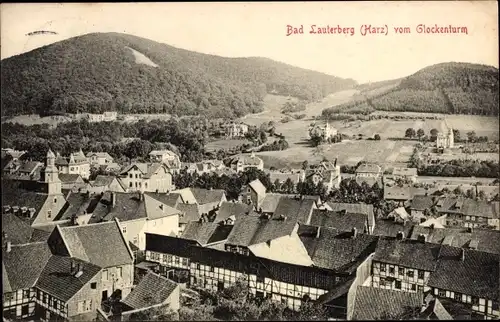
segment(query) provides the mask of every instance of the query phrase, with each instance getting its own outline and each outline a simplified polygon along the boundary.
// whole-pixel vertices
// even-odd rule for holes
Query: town
[[[169,314],[183,314],[193,319],[233,318],[242,313],[221,313],[223,309],[217,306],[207,315],[200,306],[209,294],[233,294],[227,290],[245,290],[250,303],[273,302],[277,310],[293,318],[295,314],[314,312],[318,318],[339,320],[431,318],[436,319],[466,318],[496,319],[500,317],[498,291],[500,276],[500,207],[497,184],[492,186],[494,195],[478,192],[479,184],[473,182],[469,190],[439,188],[418,175],[416,167],[394,167],[390,173],[377,164],[362,162],[350,173],[343,173],[336,159],[310,164],[305,160],[301,169],[269,169],[264,167],[264,161],[252,152],[236,155],[227,161],[206,159],[195,163],[181,162],[180,156],[169,150],[150,150],[146,162],[117,163],[109,153],[79,150],[65,156],[49,148],[43,162],[22,159],[27,152],[2,148],[3,169],[2,178],[2,222],[4,305],[4,319],[81,320],[147,320],[155,310],[168,307]],[[416,164],[434,154],[433,162],[456,149],[452,128],[419,149]],[[327,141],[340,133],[326,122],[309,130],[310,141]],[[252,127],[242,123],[232,123],[221,128],[227,140],[245,136]],[[376,302],[377,308],[365,308]],[[303,310],[309,302],[311,311]]]

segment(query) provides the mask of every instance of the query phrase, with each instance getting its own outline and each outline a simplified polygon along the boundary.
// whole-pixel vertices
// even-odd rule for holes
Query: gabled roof
[[[357,233],[355,239],[351,232],[344,232],[333,228],[319,227],[307,225],[300,225],[298,232],[299,236],[315,266],[342,272],[353,272],[366,257],[375,251],[375,249],[378,237],[365,234]],[[319,236],[317,235],[319,229]]]
[[[31,238],[32,234],[32,229],[29,221],[22,219],[15,215],[11,213],[3,213],[2,216],[2,232],[6,233],[9,241],[13,244],[24,244],[29,242]]]
[[[393,175],[402,176],[417,176],[417,168],[407,168],[395,167],[392,172]]]
[[[217,212],[216,213],[216,217],[213,222],[219,222],[223,221],[232,216],[234,216],[237,218],[244,215],[252,210],[252,206],[248,204],[235,202],[222,202]]]
[[[231,163],[233,164],[237,163],[241,163],[246,166],[258,166],[263,163],[262,159],[254,155],[241,155],[233,159]]]
[[[395,185],[396,186],[391,186],[385,185],[384,188],[384,199],[389,200],[402,200],[406,201],[412,199],[412,187],[408,185],[402,186],[402,187]]]
[[[377,174],[381,172],[381,168],[379,165],[371,163],[363,163],[365,164],[361,164],[356,170],[356,173],[377,173]]]
[[[297,221],[295,222],[307,223],[310,215],[313,210],[316,201],[311,198],[302,198],[304,199],[295,198],[293,199],[288,197],[280,199],[280,200],[273,214],[273,218],[279,218],[279,216],[285,216],[290,219]]]
[[[400,240],[389,238],[381,238],[378,243],[373,260],[385,263],[403,266],[407,268],[411,268],[428,271],[434,271],[436,266],[440,245],[425,243],[418,241],[405,239]]]
[[[6,275],[3,279],[7,279],[12,291],[34,287],[35,284],[51,255],[51,251],[46,243],[42,242],[43,243],[35,243],[20,245],[11,245],[11,252],[2,251],[3,258],[2,262],[5,268]]]
[[[179,223],[187,223],[190,221],[198,221],[201,215],[198,204],[185,204],[179,203],[176,208],[177,209],[182,212],[182,214],[179,219]]]
[[[287,181],[287,179],[290,179],[292,183],[296,184],[302,179],[304,175],[304,171],[294,172],[271,171],[270,171],[268,171],[271,183],[273,183],[277,180],[283,183]]]
[[[99,266],[103,268],[133,263],[133,258],[129,251],[127,244],[122,234],[118,223],[114,222],[109,222],[79,226],[62,227],[58,227],[58,230],[62,236],[65,245],[71,255]]]
[[[225,194],[225,190],[221,189],[213,189],[213,190],[197,188],[191,188],[191,191],[197,203],[201,205],[209,203],[216,203],[221,202],[223,197]]]
[[[106,152],[88,152],[86,156],[88,158],[94,156],[94,155],[101,158],[104,158],[112,160],[114,159]]]
[[[191,221],[187,225],[180,238],[196,241],[202,246],[213,243],[218,242],[225,240],[228,236],[232,229],[232,225],[225,225],[213,222],[208,222]]]
[[[93,215],[90,221],[92,223],[97,223],[103,220],[108,221],[118,218],[121,221],[133,220],[147,217],[145,203],[140,197],[138,193],[132,193],[112,192],[106,191],[93,211]],[[112,208],[112,195],[114,195],[115,201],[115,206]]]
[[[117,177],[106,175],[98,175],[92,183],[92,186],[97,187],[109,186],[116,178]]]
[[[466,228],[459,227],[459,228],[434,228],[418,226],[415,226],[411,234],[411,239],[417,239],[420,234],[426,235],[426,241],[431,243],[442,244],[447,237],[450,244],[450,246],[461,248],[469,248],[472,241],[475,240],[477,244],[477,250],[495,254],[500,254],[500,231],[485,229],[475,229],[470,231]]]
[[[7,180],[3,179],[1,187],[2,187],[2,191],[1,195],[2,201],[2,206],[8,206],[12,207],[16,206],[20,207],[34,208],[36,211],[34,215],[31,219],[31,223],[35,219],[48,197],[48,195],[44,193],[38,192],[38,187],[39,185],[35,182],[24,182],[11,180]],[[26,189],[28,184],[33,184],[33,189]],[[39,187],[43,189],[45,187],[41,186]]]
[[[440,300],[436,298],[431,301],[431,302],[427,308],[423,313],[422,311],[422,316],[428,319],[436,320],[453,320],[453,318],[443,305]]]
[[[32,173],[36,168],[44,166],[43,165],[43,163],[35,161],[24,161],[26,162],[22,162],[20,168],[19,166],[18,172],[28,173]]]
[[[157,173],[160,168],[164,168],[168,173],[168,170],[164,164],[160,163],[134,163],[127,166],[121,171],[120,170],[120,175],[126,174],[131,170],[135,168],[142,172],[143,178],[147,179],[152,177],[151,176]]]
[[[360,234],[365,231],[367,227],[367,219],[366,215],[362,214],[349,213],[345,211],[332,211],[315,209],[312,214],[310,222],[311,225],[333,228],[340,230],[339,231],[349,232],[355,227]]]
[[[490,300],[497,301],[499,297],[500,288],[499,281],[499,255],[479,251],[462,249],[445,245],[442,245],[439,255],[439,260],[435,269],[428,280],[428,286],[469,295]],[[464,254],[464,260],[462,260],[462,251]]]
[[[286,195],[275,193],[266,193],[266,194],[260,205],[258,205],[262,210],[263,212],[268,213],[274,213],[277,207],[279,202],[281,199],[286,197]]]
[[[89,214],[93,212],[98,205],[102,195],[99,194],[91,196],[85,193],[74,193],[70,192],[66,198],[67,204],[67,208],[58,215],[54,220],[60,220],[71,219],[74,214],[78,216],[87,213]]]
[[[248,184],[251,188],[254,191],[260,196],[265,196],[267,188],[266,190],[266,188],[259,179],[255,179]]]
[[[407,309],[411,308],[419,312],[423,301],[423,294],[420,292],[413,293],[365,286],[357,286],[356,295],[354,303],[353,315],[352,320],[373,320],[396,319],[403,319]]]
[[[65,256],[52,255],[41,273],[36,285],[36,287],[58,299],[66,302],[72,298],[76,294],[90,281],[100,272],[101,268],[88,262]],[[71,273],[71,260],[77,265],[80,264],[83,269],[83,273],[78,277]]]
[[[178,156],[175,153],[169,150],[154,150],[149,153],[150,156],[154,155],[157,156],[162,156],[166,154],[170,156]]]
[[[375,225],[373,233],[375,235],[381,236],[396,237],[399,232],[403,232],[406,238],[410,235],[415,224],[410,221],[404,222],[397,222],[392,219],[378,219],[375,221]]]
[[[178,204],[183,201],[182,200],[180,194],[176,193],[159,193],[145,192],[145,195],[147,195],[152,198],[153,198],[162,203],[166,205],[171,207],[176,208]]]
[[[70,183],[79,182],[83,182],[83,181],[82,177],[78,174],[69,174],[59,173],[58,176],[61,182],[64,183]]]
[[[122,300],[122,303],[135,310],[146,308],[166,302],[178,286],[178,284],[166,278],[149,271],[148,272],[139,283],[126,298]]]
[[[391,217],[402,220],[407,220],[411,217],[410,216],[406,211],[404,207],[399,207],[395,209],[390,213],[389,212],[388,217]]]
[[[152,220],[166,217],[180,214],[182,212],[175,208],[169,206],[148,195],[144,194],[144,202],[146,211],[147,219]]]
[[[232,230],[227,239],[227,244],[238,246],[244,246],[246,247],[270,241],[271,240],[286,236],[290,236],[297,224],[297,218],[289,217],[285,220],[279,218],[279,216],[273,216],[269,219],[262,218],[257,214],[255,213],[239,217],[235,222]]]
[[[373,205],[369,204],[361,203],[343,203],[331,202],[327,202],[327,206],[333,211],[340,211],[344,210],[349,213],[363,214],[367,215],[368,225],[372,227],[375,223],[374,210]]]

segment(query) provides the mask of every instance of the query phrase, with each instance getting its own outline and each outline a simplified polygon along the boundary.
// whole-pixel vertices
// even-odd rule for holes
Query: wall
[[[145,241],[144,231],[146,224],[146,218],[140,218],[138,219],[125,221],[121,221],[120,224],[121,229],[124,236],[127,241],[132,243],[138,247],[143,243],[144,245]]]
[[[39,211],[37,216],[33,222],[33,225],[41,224],[45,223],[52,222],[66,203],[66,201],[63,194],[59,194],[55,195],[48,195],[46,200],[44,204]],[[48,216],[50,211],[50,217]]]
[[[78,315],[89,312],[95,312],[101,303],[101,291],[102,287],[101,280],[101,271],[85,285],[69,300],[67,304],[68,312],[68,316],[70,317]],[[91,300],[91,310],[83,312],[78,312],[78,303]],[[92,289],[92,283],[96,283],[96,287]]]
[[[420,287],[424,292],[430,289],[427,285],[430,276],[430,272],[421,270],[419,271],[424,273],[423,279],[418,277],[419,270],[412,268],[378,262],[374,261],[373,264],[373,275],[372,286],[381,288],[411,292],[416,292]],[[387,279],[385,278],[395,279],[391,281],[385,281],[384,285],[380,284],[381,279]],[[396,288],[396,281],[401,281],[401,288]],[[413,272],[413,277],[408,276],[408,272]],[[394,274],[390,273],[391,268],[394,268]],[[385,268],[385,271],[382,269]]]
[[[119,289],[122,291],[122,298],[126,297],[130,292],[133,284],[134,274],[134,264],[127,264],[113,267],[109,267],[102,270],[101,288],[100,293],[102,297],[102,291],[107,290],[108,296],[110,296],[115,291]],[[122,276],[120,279],[118,276],[118,268],[122,268]],[[108,272],[108,276],[107,280],[105,279],[104,272],[106,269]]]
[[[249,247],[250,250],[255,256],[274,260],[287,263],[308,266],[312,265],[313,263],[305,248],[296,232],[294,232],[290,236],[286,236],[272,240],[269,244],[265,242],[255,245]]]
[[[145,232],[168,236],[172,234],[179,235],[179,215],[173,215],[153,220],[147,220],[144,227],[143,231],[141,233],[138,248],[145,251]]]
[[[354,281],[350,287],[348,292],[347,301],[347,319],[350,320],[353,314],[356,295],[357,290],[358,286],[362,286],[366,280],[370,278],[372,274],[372,260],[375,253],[372,253],[360,264],[356,271],[356,276]]]

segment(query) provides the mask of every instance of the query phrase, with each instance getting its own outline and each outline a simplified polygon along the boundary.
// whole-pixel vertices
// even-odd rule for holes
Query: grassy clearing
[[[209,151],[224,149],[224,150],[231,149],[244,144],[246,143],[250,143],[250,141],[243,139],[231,139],[227,140],[219,140],[210,142],[206,145],[206,149]]]

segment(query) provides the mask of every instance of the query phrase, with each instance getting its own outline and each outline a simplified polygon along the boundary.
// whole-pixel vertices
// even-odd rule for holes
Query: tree
[[[303,161],[302,165],[302,169],[305,170],[307,170],[309,166],[309,164],[307,160],[306,160],[304,161]]]
[[[405,138],[411,138],[415,137],[416,133],[414,129],[412,128],[408,128],[405,132]]]
[[[435,137],[436,136],[437,136],[439,132],[438,131],[438,130],[434,128],[430,130],[430,135]]]
[[[374,140],[381,140],[381,138],[379,134],[375,134],[374,136]]]
[[[467,139],[468,141],[474,143],[472,142],[476,142],[477,138],[476,132],[475,131],[471,131],[467,133]]]
[[[455,141],[457,142],[460,141],[460,131],[456,129],[453,129],[454,142]]]
[[[162,305],[164,306],[155,307],[147,309],[146,310],[132,313],[129,318],[129,321],[175,321],[179,319],[178,314],[169,309],[168,305]]]
[[[424,130],[420,128],[420,130],[419,128],[417,132],[417,136],[420,140],[425,134]]]

